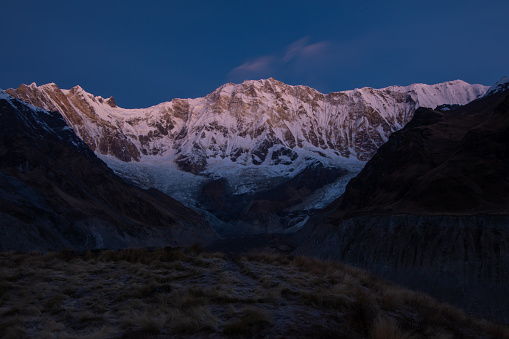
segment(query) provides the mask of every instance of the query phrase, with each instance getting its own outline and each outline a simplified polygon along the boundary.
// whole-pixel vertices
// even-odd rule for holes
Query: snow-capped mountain
[[[115,171],[145,187],[156,187],[186,204],[202,207],[197,201],[205,184],[212,179],[226,178],[228,191],[235,196],[271,190],[309,167],[319,164],[327,168],[340,168],[348,170],[347,178],[358,172],[364,164],[388,138],[391,133],[403,127],[411,118],[418,107],[434,107],[445,104],[465,104],[485,94],[487,86],[469,84],[459,80],[434,85],[416,84],[408,86],[393,86],[381,89],[366,88],[323,94],[306,86],[291,86],[271,78],[266,80],[246,81],[240,84],[225,84],[203,98],[189,99],[177,99],[144,109],[124,109],[117,106],[113,98],[105,99],[88,93],[78,86],[64,91],[54,84],[21,86],[17,89],[6,90],[9,94],[46,109],[59,111],[76,133]],[[320,206],[324,206],[338,196],[348,180],[337,176],[338,180],[320,182],[315,190],[326,186],[329,190],[320,195]],[[303,209],[317,207],[315,200],[303,196],[299,203]],[[247,208],[254,202],[248,199]]]
[[[419,108],[410,122],[402,129],[392,134],[388,140],[367,163],[360,173],[348,183],[345,192],[322,213],[317,213],[294,237],[293,243],[299,244],[297,253],[346,262],[372,271],[399,284],[429,292],[448,300],[457,300],[466,307],[484,305],[509,320],[509,305],[506,300],[500,301],[500,295],[508,295],[509,265],[509,136],[509,88],[483,97],[462,107],[453,108],[452,112]]]
[[[105,99],[93,96],[77,86],[69,90],[60,90],[56,84],[21,86],[16,90],[6,90],[10,94],[42,108],[59,111],[76,132],[96,153],[113,156],[123,161],[139,161],[150,156],[174,153],[174,159],[181,169],[199,173],[207,168],[210,159],[227,158],[233,163],[258,165],[265,162],[275,164],[292,162],[303,153],[329,157],[357,158],[362,161],[369,159],[380,145],[387,140],[388,135],[404,126],[418,107],[435,107],[444,104],[465,104],[484,94],[488,88],[481,85],[471,85],[459,80],[435,85],[414,84],[406,87],[393,86],[382,89],[367,88],[331,93],[326,95],[306,86],[290,86],[271,78],[266,80],[246,81],[238,85],[227,83],[205,97],[196,99],[177,99],[144,109],[124,109],[117,106],[113,98]]]
[[[509,89],[509,77],[507,76],[503,76],[499,81],[489,88],[485,95],[486,96],[494,94],[505,91],[508,89]]]
[[[69,248],[77,249],[158,246],[191,244],[197,242],[205,242],[215,239],[217,235],[200,215],[157,190],[144,190],[129,184],[112,172],[70,128],[58,112],[49,112],[11,97],[0,90],[0,235],[0,250],[24,251]]]

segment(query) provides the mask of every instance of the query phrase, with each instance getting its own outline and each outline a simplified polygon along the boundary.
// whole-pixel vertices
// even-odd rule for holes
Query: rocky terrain
[[[122,248],[134,246],[181,245],[213,239],[217,237],[202,217],[166,195],[154,189],[144,190],[137,188],[115,175],[68,126],[59,113],[46,111],[27,104],[0,91],[0,234],[0,250],[19,250],[24,251],[69,248]]]
[[[93,96],[77,86],[69,90],[60,90],[56,84],[20,86],[17,90],[9,89],[7,93],[47,110],[60,112],[75,131],[93,150],[100,154],[113,156],[123,161],[140,161],[144,156],[159,155],[174,151],[174,160],[181,169],[194,173],[199,173],[205,170],[211,158],[227,158],[233,162],[258,165],[267,161],[274,165],[290,163],[296,160],[304,150],[324,153],[323,158],[337,156],[348,157],[352,156],[360,160],[368,160],[392,132],[401,128],[409,121],[418,107],[434,107],[444,104],[465,104],[484,94],[488,88],[481,85],[471,85],[459,80],[435,85],[414,84],[406,87],[394,86],[378,90],[370,88],[324,94],[305,86],[290,86],[271,78],[266,80],[246,81],[241,84],[225,84],[205,97],[194,99],[177,99],[145,109],[122,109],[117,106],[113,98],[105,99]]]
[[[509,277],[508,218],[509,101],[503,81],[481,98],[488,88],[459,81],[429,86],[423,84],[374,90],[369,88],[325,95],[303,86],[289,86],[272,79],[224,85],[205,98],[170,101],[150,108],[129,110],[117,107],[113,99],[95,97],[78,87],[62,91],[55,84],[23,86],[9,93],[58,113],[31,106],[2,92],[0,136],[1,214],[2,250],[24,250],[54,248],[144,247],[209,242],[222,236],[298,231],[293,237],[275,235],[270,239],[276,250],[346,261],[366,268],[396,282],[432,293],[437,298],[460,305],[470,312],[508,322],[507,281]],[[399,324],[395,331],[421,331],[417,322]],[[260,241],[250,248],[266,247],[268,240],[247,235],[244,241]],[[366,336],[369,330],[354,328],[344,336]],[[173,326],[154,325],[163,334],[173,333]],[[217,249],[243,241],[215,242]],[[178,203],[165,194],[170,193],[185,204]],[[216,324],[213,331],[229,332]],[[370,157],[364,169],[354,178]]]
[[[366,165],[361,174],[351,181],[342,197],[337,202],[337,213],[330,218],[347,218],[358,215],[371,214],[430,214],[469,215],[482,213],[499,214],[509,214],[509,161],[509,100],[505,91],[475,101],[468,105],[451,111],[441,112],[420,108],[412,120],[400,131],[394,133],[389,140]]]
[[[342,264],[306,258],[271,254],[254,254],[229,258],[221,253],[207,253],[195,248],[181,249],[170,247],[151,250],[88,251],[41,254],[17,254],[0,252],[0,337],[5,338],[51,338],[55,337],[78,338],[206,338],[240,337],[245,338],[417,338],[509,338],[509,327],[468,316],[460,310],[419,293],[413,292],[383,281],[368,273]]]
[[[366,162],[387,139],[390,134],[404,126],[411,118],[418,107],[434,107],[445,104],[465,104],[484,94],[488,88],[481,85],[471,85],[459,80],[433,85],[416,84],[404,87],[393,86],[382,89],[367,88],[324,94],[305,86],[291,86],[271,78],[257,81],[246,81],[241,84],[225,84],[207,96],[195,99],[177,99],[144,109],[124,109],[117,106],[113,98],[105,99],[88,93],[78,86],[64,91],[54,84],[21,86],[17,89],[6,90],[9,94],[50,111],[58,111],[81,139],[117,173],[144,188],[154,187],[188,206],[208,211],[210,221],[221,234],[292,231],[299,227],[316,210],[326,205],[338,196],[348,180],[358,172]],[[317,172],[320,176],[310,178],[303,178]],[[287,194],[274,194],[282,190]],[[306,182],[303,186],[297,182]]]
[[[471,311],[490,315],[499,319],[509,320],[508,286],[509,274],[509,125],[509,95],[507,91],[490,90],[490,94],[463,107],[442,111],[419,109],[412,120],[401,130],[392,134],[387,143],[382,146],[357,177],[351,180],[342,196],[306,224],[296,238],[301,247],[296,252],[315,255],[322,258],[337,259],[367,268],[399,283],[429,292],[443,300],[453,302]]]

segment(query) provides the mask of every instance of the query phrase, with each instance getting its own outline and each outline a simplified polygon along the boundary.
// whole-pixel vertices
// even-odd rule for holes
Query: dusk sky
[[[368,86],[377,88],[421,82],[429,84],[459,79],[469,82],[490,85],[509,73],[509,0],[375,1],[191,1],[47,1],[1,0],[0,88],[4,89],[34,82],[40,85],[54,81],[60,88],[68,89],[79,84],[88,92],[105,97],[114,96],[118,105],[127,108],[146,107],[176,98],[191,98],[205,96],[224,83],[272,77],[292,85],[307,85],[325,93]]]

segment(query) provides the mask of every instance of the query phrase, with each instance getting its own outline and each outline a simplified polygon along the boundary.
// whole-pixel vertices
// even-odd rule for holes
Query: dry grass
[[[344,265],[302,257],[296,257],[273,254],[253,254],[232,260],[219,253],[206,253],[196,246],[188,249],[131,249],[116,251],[92,251],[81,253],[70,251],[46,254],[34,253],[24,254],[0,253],[0,338],[108,338],[169,337],[176,336],[199,337],[215,336],[266,337],[360,337],[383,338],[461,337],[470,338],[509,338],[509,329],[505,326],[471,318],[462,311],[421,294],[405,290],[380,280],[368,273]]]
[[[235,335],[250,336],[261,331],[265,327],[271,324],[270,313],[265,310],[258,308],[248,307],[239,312],[239,318],[229,322],[225,324],[223,330],[223,334],[228,335]]]
[[[374,320],[373,327],[371,333],[371,339],[408,339],[412,337],[411,333],[404,333],[399,327],[396,321],[393,319],[385,316],[379,315],[375,321]]]

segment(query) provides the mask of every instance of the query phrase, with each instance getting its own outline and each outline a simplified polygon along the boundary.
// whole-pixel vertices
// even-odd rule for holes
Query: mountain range
[[[509,317],[507,298],[501,296],[509,295],[509,174],[509,95],[506,82],[502,81],[490,89],[486,95],[464,106],[443,111],[419,108],[410,122],[402,129],[392,134],[357,176],[348,183],[344,193],[324,210],[317,214],[295,235],[299,248],[297,252],[329,259],[340,260],[369,269],[384,277],[415,289],[419,289],[469,310],[507,321]]]
[[[459,80],[435,85],[416,84],[405,87],[394,86],[378,90],[367,88],[324,95],[305,86],[290,86],[273,79],[225,85],[202,99],[177,99],[145,109],[120,109],[112,98],[106,99],[89,94],[78,86],[65,91],[52,84],[23,86],[0,93],[0,213],[1,249],[28,250],[56,248],[115,248],[210,243],[224,237],[281,232],[274,237],[294,253],[344,261],[367,269],[399,283],[422,290],[473,311],[499,319],[509,319],[506,300],[499,296],[509,294],[509,231],[509,128],[508,79],[504,78],[494,86],[470,85]],[[239,246],[255,238],[233,239]]]
[[[324,207],[340,195],[349,179],[355,176],[393,132],[403,127],[413,116],[418,107],[434,107],[446,104],[463,105],[485,94],[487,86],[469,84],[459,80],[433,85],[415,84],[408,86],[393,86],[381,89],[365,88],[325,94],[305,86],[291,86],[271,78],[257,81],[246,81],[241,84],[225,84],[207,96],[195,99],[177,99],[144,109],[125,109],[118,107],[113,98],[106,99],[87,93],[79,85],[69,90],[62,90],[55,84],[21,86],[17,89],[5,90],[11,95],[48,111],[58,111],[81,139],[119,175],[144,188],[153,187],[171,196],[187,206],[206,211],[208,219],[220,234],[258,233],[292,231],[300,227],[315,210]]]
[[[142,247],[151,246],[184,245],[213,240],[217,236],[201,216],[156,189],[145,190],[135,187],[113,173],[70,128],[59,113],[47,111],[18,100],[0,91],[0,234],[0,250],[32,251],[37,250]]]

